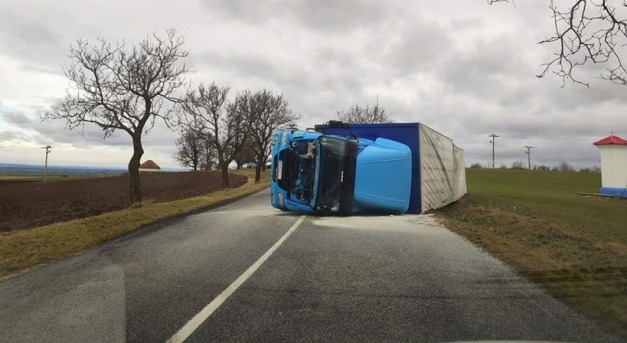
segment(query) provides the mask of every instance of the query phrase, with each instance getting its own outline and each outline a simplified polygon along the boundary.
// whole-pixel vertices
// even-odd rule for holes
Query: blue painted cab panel
[[[354,198],[356,205],[363,210],[397,213],[406,213],[409,206],[411,190],[412,161],[411,150],[404,144],[383,138],[379,138],[363,149],[357,157]]]

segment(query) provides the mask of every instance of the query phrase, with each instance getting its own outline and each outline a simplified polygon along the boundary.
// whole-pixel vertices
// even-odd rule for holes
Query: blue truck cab
[[[344,136],[310,130],[280,129],[272,134],[271,175],[271,202],[273,207],[283,210],[323,214],[349,215],[362,212],[393,213],[406,213],[409,207],[412,181],[412,154],[408,145],[385,138],[377,138],[373,140],[358,138],[353,135]],[[344,123],[331,123],[337,126],[348,128]]]

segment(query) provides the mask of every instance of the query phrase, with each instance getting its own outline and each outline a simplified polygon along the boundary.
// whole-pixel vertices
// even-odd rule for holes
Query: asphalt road
[[[407,215],[336,218],[307,217],[252,275],[205,320],[191,330],[186,342],[368,341],[377,342],[393,341],[438,342],[492,340],[529,340],[581,342],[620,342],[618,338],[608,335],[535,286],[518,277],[505,265],[462,238],[439,226],[428,216]],[[73,256],[0,281],[0,342],[165,342],[224,291],[292,228],[300,216],[271,209],[266,191],[223,207],[153,226]]]

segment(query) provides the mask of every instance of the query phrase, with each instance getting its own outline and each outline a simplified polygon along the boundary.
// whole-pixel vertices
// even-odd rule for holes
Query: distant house
[[[148,160],[146,161],[140,165],[139,170],[139,172],[161,172],[161,168],[153,161],[152,160]]]

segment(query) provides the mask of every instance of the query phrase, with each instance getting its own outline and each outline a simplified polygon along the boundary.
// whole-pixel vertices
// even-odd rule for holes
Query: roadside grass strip
[[[468,194],[458,202],[435,212],[437,216],[446,227],[468,239],[514,267],[520,275],[544,287],[549,293],[573,307],[608,330],[627,339],[627,200],[576,195],[581,192],[596,193],[600,184],[600,174],[514,170],[467,169]]]
[[[159,221],[217,205],[255,193],[268,187],[269,174],[265,172],[260,182],[256,183],[250,178],[246,184],[238,188],[220,191],[200,196],[162,203],[151,203],[147,200],[140,208],[128,208],[123,210],[105,213],[100,215],[63,222],[30,229],[5,232],[0,234],[0,277],[5,276],[36,265],[56,260]]]

